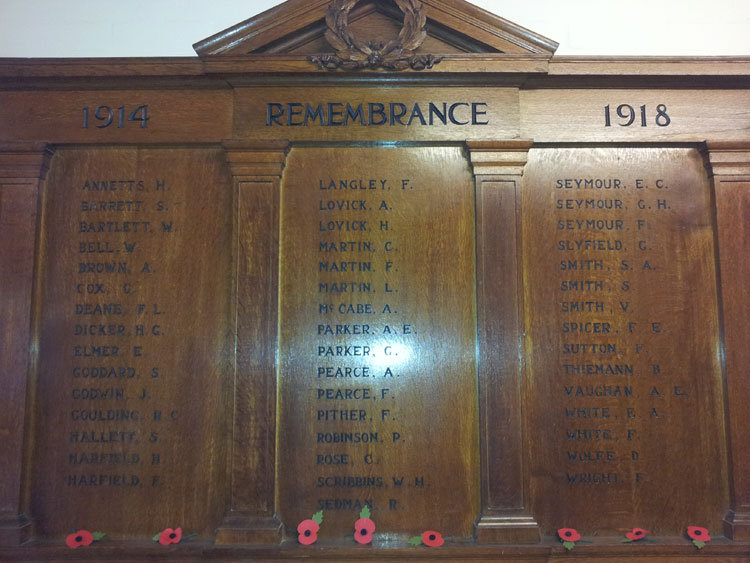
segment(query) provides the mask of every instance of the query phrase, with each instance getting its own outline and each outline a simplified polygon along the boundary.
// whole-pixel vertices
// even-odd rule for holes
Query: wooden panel
[[[336,538],[352,530],[362,506],[371,504],[378,533],[403,535],[436,528],[448,535],[469,536],[478,514],[478,472],[473,182],[460,148],[297,148],[290,153],[282,185],[280,320],[279,509],[287,529],[321,509],[327,514],[320,534]]]
[[[750,74],[750,65],[747,57],[738,56],[682,57],[657,56],[639,57],[587,56],[556,56],[550,62],[549,71],[550,75],[565,76],[603,76],[632,77],[655,76],[663,80],[669,76],[679,76],[683,80],[688,80],[692,88],[699,77],[729,75],[736,84],[740,77]]]
[[[31,504],[39,536],[58,536],[80,527],[104,531],[113,538],[150,536],[168,526],[212,536],[227,501],[227,454],[230,354],[234,344],[229,323],[231,200],[222,151],[215,149],[113,149],[61,149],[54,158],[46,187],[41,303],[42,308],[35,444],[31,485]]]
[[[23,469],[25,458],[24,439],[26,435],[26,421],[31,418],[28,408],[27,396],[33,387],[28,378],[33,347],[32,342],[33,295],[39,187],[47,172],[52,151],[42,143],[32,144],[0,144],[0,389],[0,449],[4,454],[0,459],[0,546],[19,545],[28,539],[31,531],[30,522],[23,505]]]
[[[232,477],[230,505],[216,537],[216,543],[277,543],[281,536],[281,526],[275,511],[276,414],[278,295],[279,198],[280,182],[287,147],[287,143],[252,146],[228,143],[225,147],[234,182],[236,215],[234,243],[234,266],[236,274],[236,296],[234,316],[236,320],[234,398],[231,467]]]
[[[435,82],[450,83],[449,86],[461,86],[468,82],[473,85],[505,87],[518,84],[518,73],[546,73],[549,56],[530,54],[470,54],[447,54],[439,65],[434,66],[429,75],[415,71],[416,76],[409,77],[415,82],[426,86]],[[293,80],[298,72],[315,76],[311,83],[318,85],[326,83],[330,80],[331,72],[311,63],[306,56],[289,54],[270,57],[260,55],[255,57],[233,56],[210,58],[205,60],[205,69],[207,73],[229,76],[232,84],[256,86],[260,87],[268,85],[273,79],[269,79],[265,74],[285,75]],[[355,80],[369,83],[368,87],[374,89],[381,86],[385,77],[378,72],[358,74]],[[450,77],[459,74],[465,75],[466,79],[454,84]],[[477,73],[477,67],[484,73],[498,73],[469,78],[470,73]],[[0,78],[3,69],[0,62]]]
[[[747,344],[747,316],[750,292],[747,281],[750,274],[750,263],[747,259],[747,249],[750,242],[750,176],[748,167],[750,154],[746,151],[733,162],[745,169],[734,174],[719,162],[714,162],[716,189],[718,232],[724,326],[728,401],[730,409],[730,422],[733,475],[733,504],[726,529],[726,534],[736,540],[750,541],[750,475],[747,470],[750,459],[750,438],[747,429],[750,424],[747,407],[750,397],[750,388],[747,384],[747,372],[750,361],[750,349]],[[713,155],[719,156],[722,151],[718,150]]]
[[[249,54],[263,52],[269,44],[285,42],[294,46],[294,40],[311,34],[311,30],[319,29],[326,16],[329,2],[320,0],[291,0],[194,44],[195,51],[202,57],[219,54]],[[428,19],[457,37],[474,43],[481,41],[489,45],[492,50],[514,53],[542,53],[549,57],[557,47],[557,43],[462,0],[424,0],[421,4]],[[374,34],[377,26],[369,26],[368,33],[360,39],[366,43],[373,38],[383,41],[382,35]],[[359,12],[367,13],[370,3],[361,3]],[[341,4],[348,12],[354,7]],[[379,8],[388,11],[388,4]],[[428,25],[428,31],[441,35],[431,30]],[[358,12],[354,9],[352,17]]]
[[[747,360],[748,132],[750,128],[750,58],[553,58],[557,43],[459,0],[422,0],[428,37],[414,51],[442,56],[438,65],[418,71],[322,69],[305,55],[336,50],[325,36],[328,5],[348,14],[356,44],[387,42],[401,32],[402,10],[418,16],[420,3],[291,0],[196,44],[199,58],[0,60],[0,539],[2,560],[206,560],[516,560],[740,561],[750,553],[750,501]],[[363,505],[372,505],[376,549],[361,549],[349,535]],[[321,508],[325,514],[318,545],[299,546],[294,528]],[[72,553],[61,541],[73,527],[103,531],[106,540]],[[201,536],[165,550],[148,540],[167,525]],[[441,531],[448,544],[437,551],[408,546],[408,538],[428,529]],[[562,526],[576,527],[592,542],[567,553],[554,534]],[[706,526],[715,539],[699,553],[685,536],[687,525]],[[651,530],[655,542],[623,545],[623,533],[637,525]],[[52,151],[57,151],[38,207],[35,199]],[[408,21],[404,35],[420,36]]]
[[[561,526],[575,527],[587,534],[617,535],[637,525],[662,535],[681,535],[689,522],[717,531],[728,504],[726,446],[711,195],[699,151],[688,149],[605,148],[599,149],[533,149],[524,180],[524,250],[527,336],[526,343],[527,371],[525,393],[528,410],[533,512],[548,535]]]
[[[350,31],[361,37],[377,38],[381,41],[386,38],[397,39],[402,26],[403,15],[399,18],[400,13],[386,15],[374,9],[375,5],[361,2],[350,15]],[[265,49],[264,52],[310,55],[334,52],[324,35],[326,28],[325,24],[322,20],[318,25],[313,26],[305,36],[296,36],[288,43],[283,41]],[[461,53],[465,51],[438,39],[428,34],[417,52],[427,54]],[[364,12],[361,16],[355,12]],[[383,5],[387,10],[388,4]]]
[[[484,181],[478,190],[482,197],[481,233],[483,274],[481,278],[480,294],[484,297],[484,306],[480,320],[482,339],[482,396],[486,418],[482,435],[489,453],[487,461],[487,510],[496,511],[509,507],[517,509],[524,507],[524,493],[522,469],[522,436],[520,426],[520,372],[518,362],[519,330],[517,281],[518,270],[514,267],[517,249],[516,227],[517,191],[516,181]],[[511,380],[503,386],[503,379]]]
[[[0,305],[0,378],[3,391],[0,401],[0,442],[8,457],[7,462],[0,466],[0,514],[18,514],[20,507],[21,462],[23,449],[23,429],[29,360],[31,317],[31,298],[37,207],[38,179],[19,179],[7,184],[0,179],[0,282],[3,296]]]
[[[83,143],[209,142],[218,142],[230,136],[232,112],[230,91],[195,90],[191,91],[147,90],[50,91],[0,92],[0,140],[45,140],[50,142]]]
[[[518,91],[510,88],[452,88],[448,90],[433,88],[410,89],[402,88],[375,89],[371,88],[334,88],[318,87],[295,93],[287,88],[240,88],[236,89],[234,129],[235,137],[254,139],[285,138],[295,141],[311,140],[318,141],[352,140],[353,136],[359,141],[438,140],[455,140],[517,137],[519,124],[518,105]]]
[[[683,141],[702,142],[706,140],[746,140],[750,122],[748,110],[748,91],[736,90],[653,90],[597,89],[592,88],[572,90],[530,90],[521,92],[522,121],[520,134],[537,142],[576,142],[613,141],[630,142]],[[607,106],[609,106],[609,127],[607,123]]]
[[[234,476],[235,488],[241,500],[234,509],[273,515],[274,483],[274,458],[263,454],[273,450],[275,435],[276,332],[278,293],[278,182],[267,181],[249,182],[239,183],[238,205],[239,236],[238,293],[237,310],[238,326],[237,370],[243,385],[238,388],[237,421],[246,431],[235,435],[234,449],[249,456],[249,464],[237,469]]]
[[[476,183],[477,243],[477,283],[480,439],[481,471],[481,517],[477,523],[475,537],[478,543],[537,543],[540,539],[538,525],[527,510],[528,478],[524,470],[525,456],[522,420],[521,381],[522,359],[520,355],[522,294],[518,289],[521,278],[520,243],[521,177],[532,143],[525,141],[485,141],[467,143]]]

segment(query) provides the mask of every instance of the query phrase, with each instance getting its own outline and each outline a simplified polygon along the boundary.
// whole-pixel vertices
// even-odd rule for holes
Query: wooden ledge
[[[332,541],[320,540],[312,546],[302,546],[293,540],[277,545],[248,546],[244,545],[220,546],[207,541],[187,541],[182,544],[164,547],[149,541],[125,542],[111,541],[106,538],[99,544],[74,550],[67,548],[62,539],[55,543],[31,543],[22,547],[0,550],[0,561],[28,562],[37,561],[108,561],[119,560],[196,562],[207,560],[234,561],[262,560],[285,561],[473,561],[506,561],[536,563],[577,559],[615,563],[631,557],[651,563],[682,563],[687,560],[714,561],[722,563],[746,563],[750,547],[750,542],[732,542],[723,538],[714,538],[700,553],[687,539],[672,537],[655,537],[651,542],[640,544],[622,544],[620,538],[593,538],[596,543],[588,544],[579,543],[572,552],[567,552],[556,538],[546,537],[539,545],[506,545],[446,544],[440,548],[412,547],[406,546],[406,539],[397,548],[391,544],[355,546],[351,541]]]

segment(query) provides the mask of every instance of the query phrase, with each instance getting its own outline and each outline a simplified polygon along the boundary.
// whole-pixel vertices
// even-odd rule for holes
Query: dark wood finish
[[[482,501],[481,515],[476,528],[476,540],[481,543],[536,543],[540,538],[538,524],[528,512],[528,479],[524,468],[526,464],[522,420],[521,389],[521,365],[522,305],[519,283],[522,265],[518,262],[520,243],[521,179],[531,143],[519,141],[501,142],[472,142],[467,145],[476,183],[477,217],[477,282],[480,408],[480,426]]]
[[[395,37],[399,34],[403,17],[395,4],[361,2],[351,10],[351,29],[361,37]],[[262,48],[263,53],[283,54],[300,54],[311,55],[331,52],[331,46],[325,37],[326,23],[322,22],[308,26],[304,33],[297,33],[274,42]],[[453,29],[427,23],[428,32],[422,49],[423,53],[435,53],[496,52],[491,47],[460,34],[455,33]]]
[[[524,109],[521,121],[521,135],[538,143],[575,143],[585,138],[587,142],[609,143],[614,142],[685,142],[745,140],[750,118],[744,109],[746,102],[745,92],[741,90],[719,90],[713,91],[684,89],[676,90],[653,89],[632,91],[621,84],[611,89],[601,90],[594,88],[578,89],[535,89],[521,92],[521,103]],[[631,104],[638,114],[636,126],[622,127],[615,111],[620,104]],[[658,126],[655,121],[659,105],[664,105],[671,120],[668,127]],[[604,110],[608,104],[614,118],[610,127],[605,127]],[[640,106],[646,106],[646,126],[641,126]],[[681,82],[689,87],[693,79],[685,79]],[[638,98],[637,102],[632,100],[635,94]]]
[[[288,36],[317,23],[321,36],[325,28],[319,23],[325,19],[330,0],[289,0],[252,18],[220,32],[193,45],[199,56],[204,57],[227,54],[246,54],[262,52],[267,45],[284,39]],[[479,41],[501,53],[531,53],[551,56],[559,45],[555,42],[509,21],[494,15],[463,0],[422,0],[428,20],[470,39],[475,46]],[[367,7],[358,7],[364,11]]]
[[[352,128],[357,131],[357,141],[380,141],[385,142],[417,140],[423,137],[431,141],[484,140],[488,136],[516,138],[519,128],[519,91],[514,88],[454,88],[447,93],[440,88],[422,88],[418,90],[402,87],[397,87],[379,90],[370,88],[345,88],[328,86],[312,89],[303,102],[311,104],[313,111],[320,106],[326,111],[330,102],[342,103],[336,111],[346,111],[344,103],[355,109],[362,105],[367,125],[362,125],[361,119],[352,119],[349,126],[322,126],[320,119],[308,119],[308,126],[297,126],[305,117],[294,117],[290,127],[287,114],[270,121],[268,112],[287,112],[287,104],[297,101],[290,97],[288,87],[255,88],[237,87],[235,97],[234,136],[249,139],[260,140],[272,135],[283,135],[291,141],[320,141],[339,142],[351,140]],[[387,122],[384,126],[370,125],[369,103],[382,104],[386,112],[390,112],[390,104],[404,104],[410,116],[416,103],[423,114],[423,121],[417,118],[408,126],[408,117],[391,126],[390,116],[386,113]],[[454,116],[458,122],[472,121],[472,103],[487,103],[487,106],[476,107],[476,111],[488,113],[475,116],[478,121],[488,122],[487,126],[458,125],[447,120],[446,125],[434,117],[430,125],[429,102],[438,101],[440,111],[444,102],[448,109],[457,103],[465,104],[455,108]],[[268,104],[281,104],[281,107],[268,108]]]
[[[0,387],[3,391],[0,397],[0,442],[4,460],[0,467],[0,546],[18,545],[29,537],[30,528],[28,516],[24,512],[22,497],[25,425],[27,417],[26,406],[32,344],[31,324],[32,320],[32,290],[34,277],[37,216],[39,201],[39,187],[47,172],[52,151],[43,144],[1,144],[0,149],[0,289]]]
[[[750,557],[746,365],[750,58],[553,57],[555,43],[460,0],[356,2],[347,28],[358,41],[395,39],[404,28],[403,7],[426,15],[424,43],[414,29],[405,29],[404,43],[414,53],[443,59],[430,70],[322,70],[308,56],[337,51],[325,39],[328,0],[292,0],[197,44],[198,58],[133,59],[0,59],[0,560],[525,560],[739,561]],[[404,333],[397,342],[412,348],[413,360],[393,387],[374,377],[372,383],[318,383],[318,344],[357,344],[363,335],[325,335],[326,326],[385,325],[383,311],[364,321],[320,320],[320,281],[330,283],[338,274],[321,266],[318,201],[379,203],[374,196],[317,196],[314,183],[322,178],[384,178],[395,183],[403,173],[424,187],[416,196],[384,197],[409,255],[394,273],[404,291],[391,301],[408,310],[415,327],[414,344]],[[318,412],[350,410],[346,391],[395,389],[393,419],[370,422],[384,397],[357,423],[379,435],[378,443],[317,443],[317,432],[354,430],[355,425],[320,421]],[[384,123],[315,118],[316,108],[402,108],[408,113]],[[356,548],[348,535],[359,512],[353,499],[371,500],[377,528],[373,547]],[[627,186],[616,194],[559,195],[556,180],[621,179]],[[293,528],[323,500],[325,516],[318,545],[299,546]],[[388,272],[382,271],[383,232],[367,232],[376,249],[370,257],[341,259],[375,264],[362,281],[383,292]],[[269,122],[269,104],[310,104],[308,124]],[[103,542],[75,551],[62,547],[70,528],[98,528],[108,534]],[[149,539],[164,527],[180,527],[201,537],[166,549]],[[553,535],[560,526],[576,526],[592,543],[567,553]],[[407,548],[407,540],[429,526],[448,536],[445,547]],[[685,539],[685,526],[702,524],[715,536],[700,553]],[[625,545],[619,542],[627,529],[644,525],[656,535],[654,543]],[[599,281],[608,291],[563,295],[563,281]],[[122,367],[124,377],[84,378],[72,369]],[[426,122],[424,108],[456,105],[456,118]],[[609,430],[617,440],[579,441],[575,430]],[[338,222],[385,209],[330,211]],[[348,455],[355,465],[327,465],[325,454]],[[598,344],[597,354],[571,354],[571,344]],[[568,474],[611,484],[568,485]],[[343,511],[326,504],[329,499],[352,499]],[[566,322],[599,329],[574,335]],[[155,190],[129,192],[129,178]],[[385,433],[400,432],[403,443],[387,444]],[[107,106],[114,120],[97,117],[95,108]],[[148,105],[144,127],[132,111]],[[594,201],[594,209],[575,209],[577,199]],[[633,375],[601,375],[608,365]],[[635,270],[641,252],[654,262]],[[359,304],[388,301],[377,292]],[[471,102],[481,113],[467,123]],[[120,305],[98,316],[96,306]],[[119,420],[79,421],[85,415]]]
[[[423,4],[418,0],[402,0],[396,4],[380,3],[371,5],[374,10],[387,6],[398,8],[395,19],[379,18],[378,25],[373,25],[360,18],[359,29],[349,23],[354,16],[350,10],[357,4],[344,0],[336,0],[327,7],[325,39],[337,50],[335,54],[318,54],[310,56],[308,60],[328,70],[342,69],[346,70],[383,69],[400,71],[408,69],[417,70],[430,69],[441,62],[442,57],[431,52],[419,52],[427,37],[426,24],[427,20]],[[389,29],[396,21],[403,21],[400,29]],[[386,41],[372,42],[372,37],[391,38]]]
[[[591,535],[618,535],[637,525],[660,535],[679,535],[689,521],[718,531],[728,499],[726,433],[711,197],[700,154],[696,149],[642,148],[551,148],[531,151],[524,179],[524,278],[526,327],[524,392],[531,452],[532,511],[546,535],[561,527],[576,527]]]
[[[0,140],[47,138],[52,143],[137,143],[216,142],[231,136],[232,102],[231,92],[227,90],[197,90],[192,91],[172,90],[164,91],[140,90],[100,90],[57,92],[52,96],[45,91],[23,92],[0,92],[0,104],[4,108],[0,115]],[[114,114],[111,126],[98,128],[106,122],[95,120],[95,109],[100,106],[109,106]],[[130,114],[143,105],[148,106],[146,126],[142,127],[142,121],[127,121]],[[125,107],[125,117],[122,127],[118,127],[118,107]],[[84,110],[89,107],[89,128],[84,128]]]
[[[178,561],[182,563],[198,563],[204,561],[276,561],[283,562],[316,561],[413,561],[425,563],[436,561],[469,561],[479,563],[506,561],[522,563],[558,563],[568,561],[606,563],[651,563],[655,561],[662,563],[747,563],[749,545],[716,538],[700,552],[684,538],[656,538],[653,542],[640,545],[623,545],[618,538],[596,538],[593,544],[578,544],[570,554],[554,539],[548,538],[536,545],[502,545],[446,544],[439,548],[409,547],[401,543],[395,548],[393,542],[366,546],[352,546],[352,541],[338,542],[320,540],[312,546],[302,547],[296,544],[224,546],[194,540],[174,547],[153,546],[153,542],[131,542],[127,544],[108,542],[74,550],[56,545],[38,545],[3,550],[0,554],[0,561],[24,562],[31,561],[122,561],[128,563],[137,563],[141,561]]]
[[[746,469],[750,463],[750,443],[748,439],[746,409],[750,396],[746,380],[746,367],[750,360],[747,343],[747,319],[742,313],[750,302],[750,292],[747,286],[747,281],[750,274],[745,245],[750,227],[747,220],[750,206],[750,147],[747,143],[712,144],[707,147],[708,169],[713,179],[716,201],[717,236],[723,317],[727,415],[729,423],[729,437],[732,465],[731,484],[732,500],[731,509],[725,518],[724,531],[725,535],[736,540],[750,541],[750,481]]]
[[[478,508],[478,471],[474,280],[461,274],[474,269],[473,192],[468,165],[459,147],[450,147],[368,148],[293,148],[282,183],[282,198],[279,443],[279,512],[288,530],[321,509],[325,512],[320,537],[335,538],[351,531],[364,504],[369,504],[379,533],[396,537],[436,528],[457,539],[471,537]],[[367,187],[340,189],[342,181]]]
[[[229,227],[223,219],[231,206],[229,190],[205,190],[205,185],[223,185],[227,177],[220,149],[109,148],[95,149],[59,148],[53,158],[45,186],[45,202],[40,245],[40,324],[35,338],[39,349],[37,392],[33,404],[33,455],[28,475],[31,512],[37,537],[61,538],[75,529],[105,530],[114,539],[149,537],[167,527],[182,527],[203,537],[212,537],[227,498],[226,470],[230,373],[227,352],[232,349],[229,322],[230,253],[215,250],[229,247]]]
[[[232,174],[235,212],[233,246],[234,265],[234,336],[235,340],[233,364],[234,381],[232,418],[231,475],[231,496],[228,509],[216,536],[217,543],[274,543],[280,541],[281,525],[276,516],[276,399],[278,292],[279,199],[280,181],[286,158],[287,142],[260,143],[225,142],[226,157]]]
[[[746,57],[553,57],[530,53],[489,53],[469,51],[464,53],[444,53],[444,62],[427,73],[407,71],[397,74],[402,81],[415,80],[428,85],[436,79],[445,80],[444,74],[462,74],[451,78],[453,84],[479,80],[484,84],[495,84],[506,78],[495,73],[524,73],[520,78],[528,89],[555,87],[573,84],[596,88],[618,84],[624,88],[632,88],[639,80],[650,79],[648,88],[667,89],[703,88],[736,89],[747,88],[750,66]],[[202,59],[189,57],[128,59],[117,58],[73,59],[68,58],[48,59],[0,58],[0,90],[18,89],[22,85],[44,84],[56,90],[74,90],[81,87],[102,89],[102,77],[110,84],[149,85],[163,88],[206,87],[227,88],[227,75],[244,73],[250,71],[286,74],[290,77],[300,73],[330,77],[331,82],[339,82],[343,77],[318,69],[307,60],[307,54],[279,53],[262,53],[251,55],[224,55]],[[354,79],[380,81],[384,72],[347,75],[347,81]],[[221,75],[215,76],[211,69],[221,69]],[[259,83],[266,83],[270,77],[264,77]],[[470,75],[482,75],[478,79]]]

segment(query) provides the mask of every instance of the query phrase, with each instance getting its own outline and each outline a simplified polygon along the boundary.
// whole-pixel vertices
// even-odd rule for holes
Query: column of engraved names
[[[71,400],[67,485],[72,488],[114,488],[131,489],[159,484],[158,467],[162,460],[158,450],[159,432],[155,426],[161,418],[158,403],[152,402],[162,367],[154,364],[150,358],[160,344],[159,340],[165,334],[164,311],[159,302],[159,259],[154,252],[159,246],[154,239],[172,231],[174,225],[166,219],[167,205],[163,198],[166,187],[165,180],[147,179],[100,180],[87,178],[78,182],[79,198],[75,200],[74,247],[74,297]]]
[[[658,451],[658,443],[672,424],[680,424],[669,416],[672,409],[677,413],[689,407],[684,401],[688,396],[689,381],[681,379],[689,372],[690,361],[673,358],[671,351],[680,349],[683,337],[694,328],[679,321],[673,305],[665,303],[666,299],[654,298],[656,288],[665,289],[669,295],[682,297],[687,288],[683,287],[676,272],[683,268],[677,264],[685,259],[667,233],[681,219],[689,221],[680,205],[675,206],[673,196],[679,188],[678,183],[642,170],[632,181],[629,202],[634,214],[628,244],[632,250],[620,264],[622,296],[619,309],[630,314],[625,331],[639,380],[637,396],[640,401],[626,411],[627,424],[626,433],[632,464],[632,479],[636,485],[658,483],[642,468],[649,460],[646,451]]]
[[[383,473],[387,447],[401,441],[397,417],[395,385],[388,383],[401,376],[391,365],[390,358],[397,358],[400,351],[398,336],[411,333],[410,325],[396,325],[392,320],[403,316],[393,301],[398,293],[398,258],[402,257],[397,232],[405,226],[394,219],[394,181],[387,179],[349,179],[327,178],[318,180],[316,187],[320,196],[316,202],[318,238],[317,285],[319,322],[316,327],[316,351],[317,359],[315,397],[317,402],[316,427],[316,485],[321,492],[318,503],[320,509],[359,511],[366,505],[372,508],[386,503],[394,511],[399,503],[394,499],[385,500],[378,494],[387,488],[389,477]]]
[[[615,177],[587,178],[559,178],[555,181],[559,261],[558,266],[561,275],[557,304],[561,317],[561,366],[566,465],[565,479],[569,486],[615,486],[643,482],[638,444],[648,436],[642,425],[641,400],[643,386],[641,353],[645,345],[635,329],[642,324],[641,315],[649,306],[638,298],[644,281],[631,275],[636,262],[642,259],[643,243],[634,244],[633,233],[641,230],[646,222],[636,214],[633,193],[644,181]],[[653,322],[654,330],[658,330],[659,322]]]

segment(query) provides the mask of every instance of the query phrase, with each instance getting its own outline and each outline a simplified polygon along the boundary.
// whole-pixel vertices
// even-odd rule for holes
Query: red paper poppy
[[[71,548],[76,548],[82,546],[87,546],[91,544],[94,540],[92,533],[86,530],[80,530],[71,534],[66,537],[66,545]]]
[[[439,532],[433,531],[425,531],[422,535],[422,540],[423,544],[429,547],[438,547],[443,545],[444,541],[443,537]]]
[[[632,541],[636,541],[645,538],[649,533],[648,531],[640,528],[634,528],[632,531],[625,534],[626,538]]]
[[[298,539],[299,542],[304,545],[311,545],[317,541],[317,534],[319,530],[319,524],[313,520],[308,519],[303,521],[298,525],[297,530],[299,534]]]
[[[369,518],[360,518],[355,523],[355,529],[354,540],[361,544],[368,544],[372,542],[373,536],[375,529],[375,523]]]
[[[707,529],[705,528],[694,526],[689,526],[687,529],[687,533],[690,538],[697,541],[705,542],[710,541],[711,538]]]
[[[576,542],[581,539],[581,535],[575,529],[569,528],[562,528],[557,531],[559,537],[564,541],[569,542]]]
[[[180,542],[182,537],[182,528],[172,529],[167,527],[159,536],[158,542],[162,545],[176,544]]]

